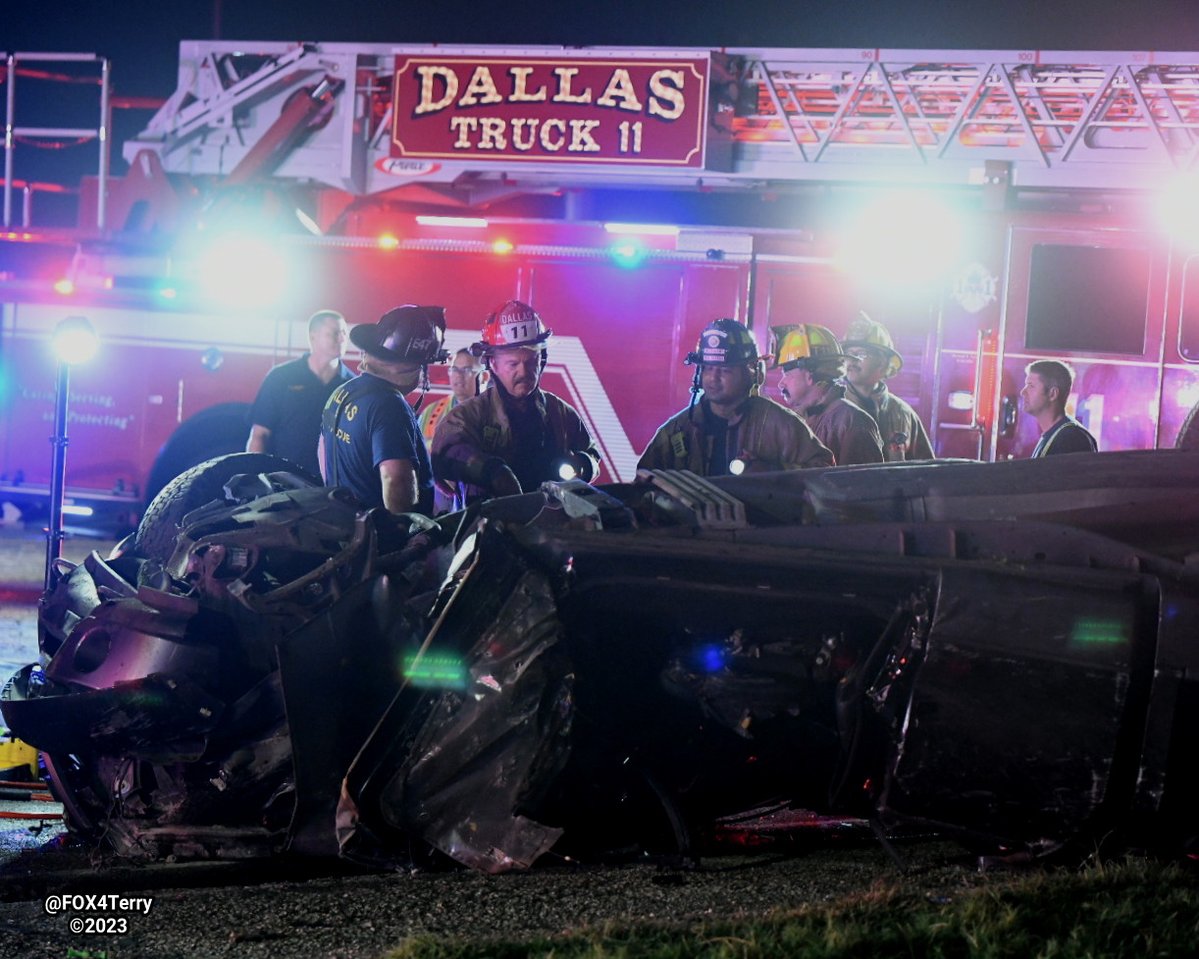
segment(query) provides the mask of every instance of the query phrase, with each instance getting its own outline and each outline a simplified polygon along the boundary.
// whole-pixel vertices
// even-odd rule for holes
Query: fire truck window
[[[1180,329],[1180,353],[1185,360],[1199,361],[1199,255],[1188,259],[1184,265]]]
[[[1025,347],[1031,351],[1051,350],[1096,353],[1144,354],[1150,264],[1150,254],[1142,250],[1056,245],[1036,245],[1032,252]]]

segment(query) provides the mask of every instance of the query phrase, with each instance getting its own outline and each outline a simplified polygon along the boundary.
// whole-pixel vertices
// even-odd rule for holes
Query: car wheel
[[[147,508],[161,490],[175,477],[196,465],[221,455],[244,450],[248,436],[250,404],[243,402],[228,402],[214,405],[195,413],[177,427],[157,454],[146,481],[145,501]]]
[[[165,563],[172,555],[183,518],[189,512],[215,499],[224,499],[223,488],[234,475],[284,471],[295,473],[299,471],[292,463],[272,455],[257,453],[232,453],[208,460],[195,466],[172,479],[151,502],[140,522],[134,541],[134,550],[143,558]]]

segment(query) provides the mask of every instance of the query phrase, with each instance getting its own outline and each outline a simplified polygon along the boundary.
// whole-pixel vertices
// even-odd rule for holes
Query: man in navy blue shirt
[[[298,358],[276,366],[269,371],[260,387],[250,413],[251,429],[246,446],[246,452],[271,453],[291,461],[314,475],[318,472],[317,446],[323,408],[330,394],[353,375],[342,361],[348,332],[345,318],[334,310],[319,310],[308,321],[309,351]]]
[[[1039,360],[1026,366],[1026,381],[1020,393],[1025,412],[1035,417],[1042,434],[1030,458],[1041,458],[1051,455],[1080,452],[1097,452],[1097,441],[1085,428],[1065,412],[1066,403],[1073,385],[1073,374],[1066,364],[1052,360]]]
[[[363,351],[359,375],[332,392],[323,412],[319,453],[324,483],[348,488],[368,508],[383,507],[392,513],[421,512],[431,516],[433,504],[433,479],[427,447],[414,412],[405,397],[419,385],[427,389],[427,363],[444,362],[448,357],[442,346],[445,330],[444,311],[442,307],[405,305],[385,313],[376,324],[355,325],[350,334],[351,342]]]

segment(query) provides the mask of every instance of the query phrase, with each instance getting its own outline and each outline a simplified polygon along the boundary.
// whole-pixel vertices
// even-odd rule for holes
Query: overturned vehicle
[[[637,483],[597,488],[565,481],[434,521],[361,511],[344,490],[324,488],[269,457],[242,453],[204,463],[164,488],[126,548],[58,569],[39,618],[42,659],[9,682],[2,711],[12,731],[41,750],[72,829],[134,857],[239,857],[290,852],[396,865],[442,855],[490,873],[525,867],[550,852],[584,858],[628,851],[695,852],[722,830],[790,809],[862,819],[881,831],[915,823],[988,847],[1036,851],[1107,837],[1168,850],[1190,848],[1197,779],[1188,743],[1199,721],[1199,451],[1094,453],[996,464],[945,461],[703,479],[687,473],[644,472]]]

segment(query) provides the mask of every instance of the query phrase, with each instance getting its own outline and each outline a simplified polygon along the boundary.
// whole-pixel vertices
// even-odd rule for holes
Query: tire
[[[215,499],[223,499],[223,488],[230,478],[237,474],[285,471],[295,472],[298,468],[286,460],[268,454],[252,453],[232,453],[207,460],[177,476],[164,486],[147,508],[138,528],[134,541],[134,551],[143,558],[165,563],[172,555],[183,517],[193,510]]]
[[[179,425],[160,450],[147,477],[144,503],[147,510],[160,491],[177,476],[199,464],[219,456],[244,450],[249,430],[250,404],[242,402],[228,402],[212,406],[198,412]]]
[[[45,765],[50,792],[63,807],[64,817],[70,832],[88,841],[97,841],[102,838],[107,820],[112,809],[103,805],[97,798],[108,794],[107,784],[100,783],[94,773],[94,758],[43,753],[42,758]]]
[[[1190,410],[1181,427],[1175,445],[1175,449],[1199,450],[1199,402]]]

